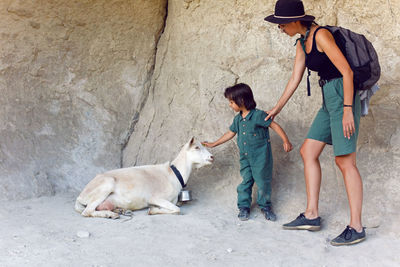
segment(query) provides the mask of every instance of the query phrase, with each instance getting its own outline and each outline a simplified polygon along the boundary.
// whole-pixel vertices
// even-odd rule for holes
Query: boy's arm
[[[287,152],[291,151],[293,147],[288,138],[285,132],[280,126],[280,125],[273,121],[272,121],[270,125],[270,129],[271,128],[280,136],[283,141],[283,146],[285,151]]]
[[[214,147],[224,143],[232,139],[236,134],[236,133],[229,130],[229,131],[225,133],[222,137],[220,137],[217,141],[209,143],[210,142],[201,142],[204,146],[209,147]]]

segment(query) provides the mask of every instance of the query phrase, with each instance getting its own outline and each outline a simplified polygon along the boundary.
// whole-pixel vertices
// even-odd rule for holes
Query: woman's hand
[[[269,115],[265,118],[265,121],[267,121],[270,117],[272,121],[275,117],[276,116],[279,114],[280,110],[276,105],[274,108],[268,111],[265,112]]]
[[[211,148],[215,146],[214,143],[210,143],[206,141],[200,143],[202,144],[202,145],[206,147]]]
[[[352,108],[348,107],[344,107],[342,125],[343,123],[343,129],[344,137],[350,139],[350,138],[355,132],[355,126],[354,119],[352,111]]]
[[[283,147],[285,152],[290,152],[293,148],[292,143],[291,145],[290,141],[287,141],[283,143]]]

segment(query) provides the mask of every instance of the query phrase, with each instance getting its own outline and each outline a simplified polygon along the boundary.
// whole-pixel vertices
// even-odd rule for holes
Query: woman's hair
[[[313,21],[300,21],[301,25],[305,26],[308,30],[314,22],[315,25],[316,23]]]
[[[256,102],[255,102],[251,88],[246,84],[242,83],[240,83],[233,86],[229,87],[225,89],[224,96],[228,99],[233,101],[240,107],[244,106],[247,110],[250,110],[255,108],[256,106]]]
[[[307,29],[310,29],[313,24],[315,25],[319,25],[314,21],[300,21],[301,25],[305,26]]]
[[[305,27],[309,30],[310,30],[310,29],[313,24],[318,25],[315,21],[300,21],[301,25]],[[302,37],[304,38],[303,34]]]

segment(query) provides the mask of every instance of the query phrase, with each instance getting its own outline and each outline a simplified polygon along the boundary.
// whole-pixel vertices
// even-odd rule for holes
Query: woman
[[[362,201],[363,196],[362,181],[356,163],[356,147],[360,117],[360,100],[358,94],[354,94],[353,83],[353,73],[345,57],[342,53],[329,30],[318,26],[314,21],[315,17],[305,14],[303,3],[299,0],[277,0],[275,7],[275,13],[265,18],[266,21],[277,24],[280,30],[290,36],[301,34],[302,40],[296,44],[296,54],[294,68],[291,76],[282,95],[273,109],[267,112],[269,116],[265,119],[273,118],[279,113],[297,88],[301,80],[306,67],[319,73],[323,96],[323,103],[310,128],[307,136],[300,150],[303,161],[307,195],[307,206],[305,212],[300,214],[296,219],[289,223],[283,225],[284,229],[303,229],[316,231],[320,229],[320,218],[318,212],[318,204],[321,179],[321,169],[319,157],[326,144],[333,145],[336,163],[343,175],[351,214],[350,223],[340,235],[331,241],[331,245],[348,245],[358,243],[365,240],[365,231],[361,223]]]

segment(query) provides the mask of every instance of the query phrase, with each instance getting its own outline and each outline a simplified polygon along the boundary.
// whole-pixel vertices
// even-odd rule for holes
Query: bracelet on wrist
[[[349,105],[343,104],[343,107],[353,107],[353,105]]]

